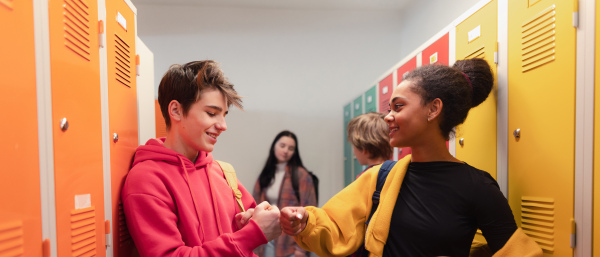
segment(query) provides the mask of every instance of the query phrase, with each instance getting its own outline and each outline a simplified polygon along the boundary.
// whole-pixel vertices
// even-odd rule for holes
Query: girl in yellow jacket
[[[384,118],[389,127],[390,143],[392,147],[410,147],[413,153],[399,161],[390,171],[381,192],[380,203],[369,224],[364,226],[372,207],[372,197],[377,181],[377,176],[380,165],[373,167],[327,202],[322,208],[310,207],[286,207],[281,210],[280,222],[284,232],[293,236],[300,246],[321,256],[346,256],[356,251],[363,244],[371,256],[468,256],[475,231],[480,228],[495,256],[542,256],[541,248],[517,227],[511,210],[497,183],[489,174],[453,157],[447,149],[446,142],[454,133],[454,127],[464,122],[470,109],[482,103],[490,93],[493,86],[494,78],[486,61],[482,59],[470,59],[456,62],[453,67],[438,65],[427,65],[411,71],[395,89],[391,97],[389,114]]]

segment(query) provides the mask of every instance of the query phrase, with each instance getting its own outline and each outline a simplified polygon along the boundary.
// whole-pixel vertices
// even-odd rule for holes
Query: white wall
[[[402,12],[400,35],[402,39],[399,43],[400,56],[405,57],[437,33],[441,31],[462,14],[472,7],[477,4],[481,0],[458,0],[454,1],[442,0],[427,0],[423,1],[414,1],[405,8]]]
[[[299,138],[299,149],[306,167],[316,173],[320,179],[320,205],[343,188],[343,106],[372,86],[381,75],[423,42],[439,31],[472,5],[473,0],[449,1],[436,0],[443,8],[425,10],[432,5],[417,0],[413,5],[415,10],[424,11],[436,20],[415,26],[415,21],[425,19],[420,14],[407,10],[401,13],[397,11],[377,11],[281,9],[265,9],[137,4],[138,12],[138,34],[155,55],[155,85],[171,64],[203,59],[213,59],[221,63],[222,68],[244,99],[245,112],[233,108],[228,117],[228,130],[221,136],[213,154],[216,158],[233,164],[243,185],[251,191],[266,158],[272,139],[282,129],[291,129]],[[456,2],[467,2],[464,7]]]
[[[155,109],[154,84],[155,86],[154,77],[155,76],[154,69],[154,56],[152,52],[139,37],[136,37],[136,54],[140,56],[140,72],[136,77],[137,92],[138,98],[138,144],[143,145],[150,139],[156,137],[156,127],[152,124],[155,124]]]

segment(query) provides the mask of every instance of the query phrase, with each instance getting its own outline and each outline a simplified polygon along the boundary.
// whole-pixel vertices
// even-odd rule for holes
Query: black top
[[[501,249],[517,228],[512,212],[496,181],[486,172],[475,168],[467,164],[451,162],[432,162],[420,163],[410,162],[392,214],[389,235],[384,249],[383,256],[468,256],[471,244],[477,228],[481,229],[491,249],[495,252]]]

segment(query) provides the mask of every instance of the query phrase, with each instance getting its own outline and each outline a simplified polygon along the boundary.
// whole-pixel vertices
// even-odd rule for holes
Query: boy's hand
[[[286,207],[281,210],[280,221],[283,232],[291,236],[295,236],[302,232],[306,226],[308,218],[308,212],[302,207]]]
[[[268,202],[265,201],[255,207],[254,212],[251,218],[258,224],[268,241],[270,241],[280,236],[282,231],[279,222],[279,217],[280,213],[279,209],[275,206],[271,206]]]
[[[254,208],[249,208],[251,209],[246,210],[246,212],[237,213],[235,216],[235,220],[238,230],[242,229],[248,222],[252,217],[254,213]]]

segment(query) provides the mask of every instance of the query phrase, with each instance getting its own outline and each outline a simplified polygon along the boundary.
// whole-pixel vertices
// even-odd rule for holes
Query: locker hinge
[[[42,257],[51,257],[51,248],[50,239],[45,239],[42,243]]]
[[[99,20],[98,23],[99,42],[99,46],[100,48],[104,48],[105,35],[104,30],[104,24],[103,20]]]
[[[576,0],[574,1],[573,18],[573,27],[578,28],[579,24],[579,11],[578,0]]]
[[[136,75],[139,76],[140,76],[140,56],[138,55],[136,55]]]
[[[570,242],[570,246],[571,248],[575,248],[576,246],[576,222],[572,217],[571,220],[571,227]]]
[[[105,228],[104,226],[105,232],[105,244],[107,250],[111,245],[110,234],[111,231],[110,220],[106,220],[105,223]]]
[[[494,57],[493,56],[494,60],[494,63],[497,64],[498,64],[498,58],[499,60],[498,51],[498,41],[495,46]]]

